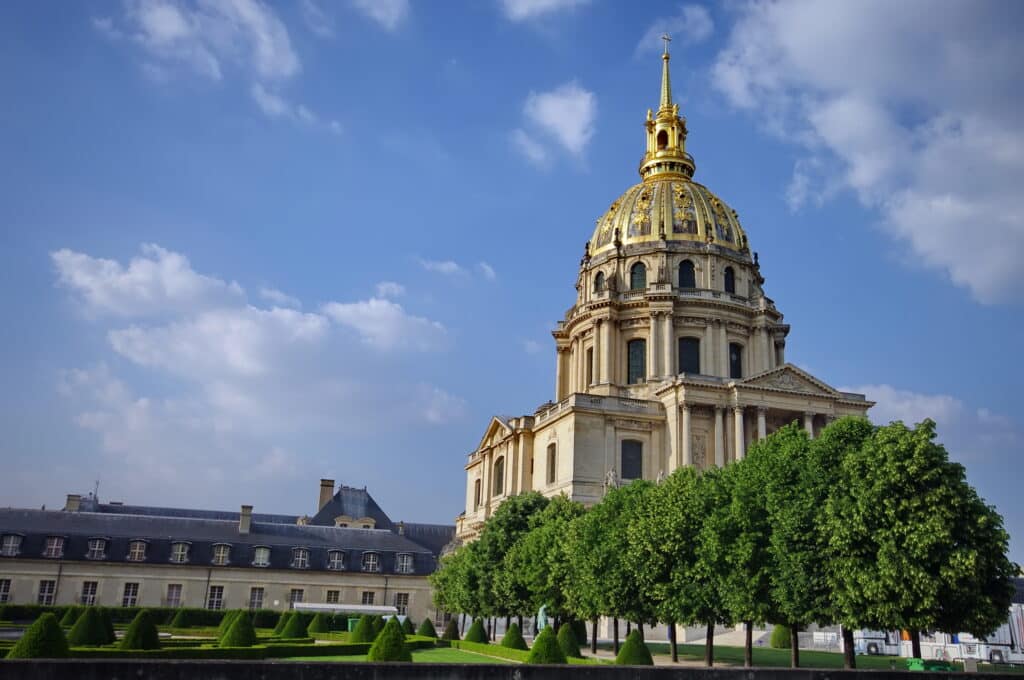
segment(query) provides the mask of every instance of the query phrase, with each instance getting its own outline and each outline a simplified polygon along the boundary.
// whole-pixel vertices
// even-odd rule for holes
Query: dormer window
[[[309,565],[309,550],[305,548],[293,548],[292,554],[293,552],[291,567],[298,569],[306,569]]]
[[[129,550],[127,556],[127,561],[140,562],[146,560],[146,549],[147,545],[145,541],[141,540],[134,540],[129,542]]]
[[[20,553],[20,549],[22,538],[22,536],[14,534],[5,534],[0,541],[0,556],[9,557],[15,557]]]
[[[186,542],[174,542],[171,546],[170,562],[179,564],[183,564],[189,561],[190,544]]]
[[[403,574],[411,574],[413,571],[413,557],[411,554],[403,553],[397,555],[396,573]]]
[[[49,558],[59,558],[63,557],[64,547],[64,538],[51,536],[46,539],[43,556]]]
[[[105,558],[106,544],[106,540],[101,538],[94,538],[88,540],[86,558],[92,560],[101,560]]]
[[[340,550],[330,550],[328,553],[328,560],[327,567],[329,570],[340,571],[345,570],[345,553]]]
[[[270,548],[265,546],[259,546],[254,549],[253,566],[258,567],[267,567],[270,563]]]
[[[380,557],[378,553],[372,552],[367,552],[362,554],[362,571],[367,572],[380,572]]]
[[[212,563],[217,566],[224,566],[228,564],[230,560],[230,546],[226,544],[215,544],[213,547],[213,554]]]

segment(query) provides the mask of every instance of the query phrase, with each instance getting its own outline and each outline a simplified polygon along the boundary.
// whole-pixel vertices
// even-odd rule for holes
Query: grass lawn
[[[484,663],[508,664],[515,663],[509,660],[487,656],[453,648],[434,648],[436,649],[418,650],[412,652],[413,662],[434,663],[457,663],[461,664]],[[291,661],[332,662],[366,662],[366,655],[356,655],[352,656],[300,657],[292,657],[284,660]]]

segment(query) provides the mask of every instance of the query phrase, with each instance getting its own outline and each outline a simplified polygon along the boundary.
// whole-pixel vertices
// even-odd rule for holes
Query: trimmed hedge
[[[367,661],[374,662],[387,662],[391,661],[408,662],[412,661],[411,653],[404,643],[405,636],[402,629],[402,625],[396,617],[391,617],[373,643],[367,655]]]
[[[307,629],[310,620],[306,615],[300,612],[293,612],[280,633],[280,637],[285,638],[294,638],[307,637]]]
[[[63,627],[69,628],[73,626],[82,614],[84,607],[73,606],[68,608],[64,615],[60,620],[60,625]]]
[[[318,612],[313,618],[307,627],[307,633],[324,633],[330,631],[330,617],[322,612]]]
[[[106,635],[106,644],[114,644],[117,640],[112,617],[109,608],[102,607],[98,609],[104,628]]]
[[[362,615],[355,628],[350,634],[349,641],[352,643],[371,643],[375,637],[373,629],[373,624],[370,615]]]
[[[416,631],[415,627],[411,619],[407,616],[401,623],[401,627],[404,635],[414,635]]]
[[[288,621],[292,616],[293,612],[287,611],[282,613],[273,629],[273,635],[280,635]]]
[[[486,631],[483,624],[483,620],[479,618],[476,618],[464,636],[465,641],[485,644],[489,642]]]
[[[452,641],[460,640],[460,637],[457,620],[453,617],[447,623],[441,639]]]
[[[502,639],[500,644],[502,647],[519,650],[527,650],[529,649],[524,639],[516,622],[512,622]]]
[[[532,647],[525,661],[531,664],[567,664],[567,658],[560,646],[551,626],[544,628],[536,638]]]
[[[69,654],[69,648],[63,631],[54,613],[44,613],[30,626],[20,640],[7,652],[6,659],[57,658],[66,658]]]
[[[110,659],[127,658],[180,659],[228,659],[251,660],[298,657],[346,656],[365,655],[370,651],[371,645],[367,643],[354,644],[340,643],[339,644],[271,645],[255,645],[251,647],[176,647],[153,650],[124,650],[110,647],[98,648],[73,648],[70,655],[77,658],[105,658]],[[410,650],[434,647],[434,640],[414,640],[405,644]]]
[[[223,616],[218,626],[216,635],[217,639],[221,639],[226,633],[237,617],[241,612],[241,610],[229,610]]]
[[[223,636],[220,638],[218,646],[223,648],[238,647],[252,647],[256,642],[256,634],[249,617],[245,612],[239,611],[234,617],[233,621]]]
[[[615,664],[620,665],[653,665],[653,660],[649,650],[644,642],[643,638],[638,628],[632,631],[621,648],[615,660]]]
[[[371,615],[370,618],[373,629],[373,633],[374,639],[381,633],[384,627],[385,623],[381,615]]]
[[[437,638],[437,632],[429,617],[423,621],[416,632],[416,635],[433,638]]]
[[[99,646],[109,643],[108,631],[102,616],[95,607],[90,607],[80,614],[67,636],[68,644],[72,646]]]
[[[556,638],[560,647],[567,658],[582,658],[580,651],[580,644],[573,629],[573,626],[569,624],[562,624],[559,628]]]
[[[119,645],[122,650],[154,650],[160,647],[157,627],[151,614],[146,610],[142,610],[131,623]]]
[[[775,624],[770,636],[769,645],[771,648],[782,649],[789,649],[791,646],[791,635],[790,630],[786,625]]]
[[[224,610],[210,610],[198,608],[144,607],[111,607],[113,623],[130,623],[143,609],[147,608],[157,625],[172,625],[179,628],[205,626],[218,626],[225,614]],[[0,620],[7,621],[26,622],[33,621],[44,613],[52,613],[61,621],[71,608],[76,610],[79,606],[53,606],[26,604],[0,604]],[[255,614],[254,627],[270,627],[275,624],[281,613],[273,610],[258,610]]]

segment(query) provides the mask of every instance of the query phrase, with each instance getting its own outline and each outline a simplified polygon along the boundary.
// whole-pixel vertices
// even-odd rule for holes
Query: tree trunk
[[[592,654],[596,655],[597,651],[598,629],[598,617],[593,617],[591,621],[592,628],[591,637],[591,648]]]
[[[464,623],[465,625],[465,615],[463,612],[460,616],[459,630],[460,636],[462,636],[464,632],[465,628]]]
[[[753,642],[752,638],[753,624],[752,620],[744,622],[745,630],[744,666],[748,668],[753,666],[752,652],[753,648]]]
[[[507,633],[508,630],[511,624],[511,617],[512,616],[508,615],[505,618],[505,632]]]
[[[678,651],[676,633],[676,627],[675,622],[669,622],[669,638],[672,661],[674,663],[678,663]]]
[[[486,624],[486,633],[488,641],[493,641],[492,631],[493,621],[493,617],[488,617]]]
[[[790,624],[791,648],[791,668],[798,668],[800,664],[799,657],[799,634],[798,636],[799,626],[796,624]]]
[[[535,615],[533,619],[533,635],[535,636],[540,632],[537,630],[538,624],[538,617]]]
[[[631,634],[632,628],[632,622],[627,620],[626,625],[626,635],[627,637]]]
[[[912,654],[913,658],[922,658],[921,652],[920,631],[916,630],[910,632],[912,648]]]
[[[520,613],[518,616],[517,614],[517,623],[521,634],[524,634],[525,632],[523,629],[523,623],[524,625],[523,617]]]
[[[705,666],[712,667],[714,663],[714,638],[715,622],[709,621],[706,625],[705,661]]]
[[[619,638],[619,630],[618,621],[617,617],[613,619],[613,641],[614,639],[613,648],[614,654],[617,656],[619,652],[620,645]]]
[[[637,627],[641,637],[641,639],[645,639],[645,636],[644,629],[642,621],[641,623],[638,623]]]
[[[841,630],[842,636],[844,655],[844,668],[849,669],[855,669],[856,665],[854,645],[854,632],[852,628],[842,626]]]

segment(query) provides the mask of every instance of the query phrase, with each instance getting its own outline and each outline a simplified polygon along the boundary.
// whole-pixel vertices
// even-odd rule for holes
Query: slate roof
[[[1012,603],[1017,604],[1024,604],[1024,577],[1014,577],[1015,592],[1012,599]]]
[[[346,515],[354,519],[369,517],[375,520],[376,528],[383,529],[392,529],[392,522],[389,518],[365,489],[345,486],[340,486],[330,501],[314,515],[309,523],[326,526],[334,526],[336,517]]]

